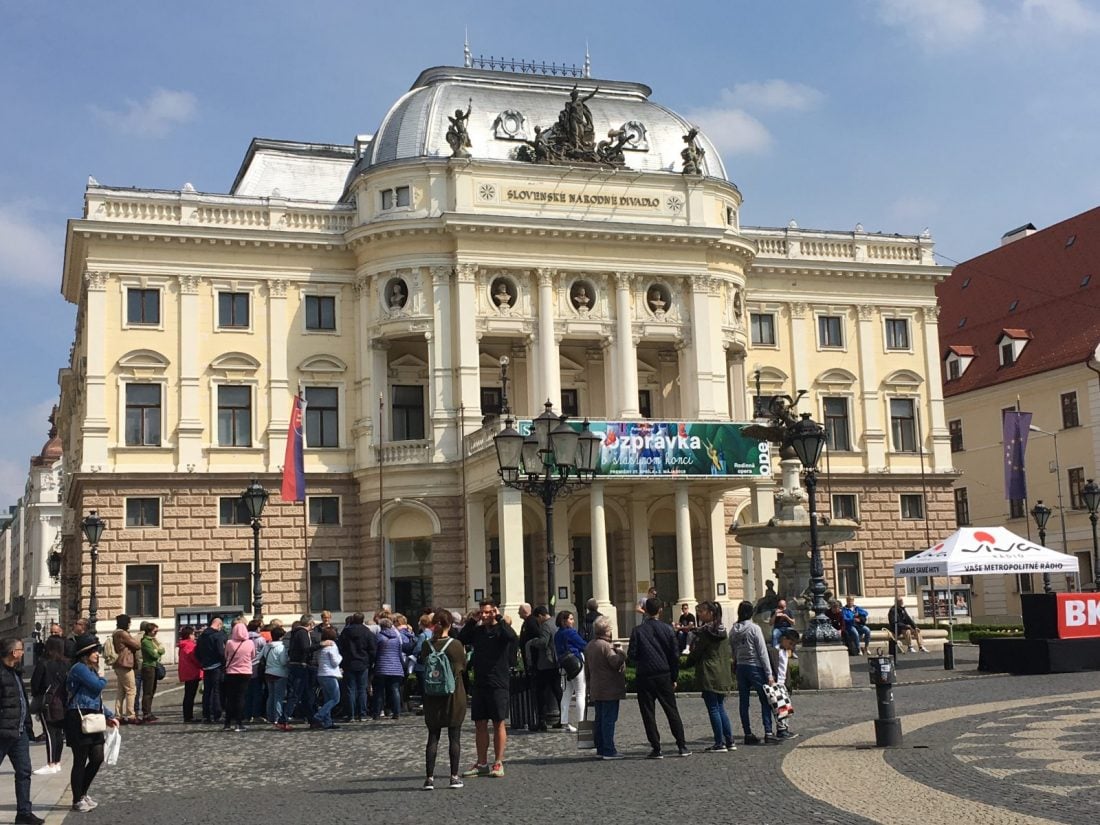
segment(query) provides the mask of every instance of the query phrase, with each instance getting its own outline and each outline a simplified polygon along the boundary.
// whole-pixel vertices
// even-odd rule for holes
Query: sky
[[[0,1],[0,286],[5,297],[0,334],[5,391],[0,410],[0,508],[22,496],[29,460],[47,439],[49,409],[58,396],[57,371],[66,364],[76,314],[59,294],[66,221],[80,216],[88,175],[106,185],[227,192],[252,137],[351,144],[356,134],[374,132],[392,102],[430,66],[461,65],[465,33],[475,54],[581,64],[589,48],[594,77],[647,83],[655,100],[696,122],[721,150],[728,174],[744,195],[743,224],[841,230],[932,233],[941,264],[953,265],[995,247],[1004,231],[1031,221],[1040,229],[1097,205],[1100,50],[1100,3],[1087,0],[698,0],[689,5],[664,2],[442,3],[192,1],[174,4]]]

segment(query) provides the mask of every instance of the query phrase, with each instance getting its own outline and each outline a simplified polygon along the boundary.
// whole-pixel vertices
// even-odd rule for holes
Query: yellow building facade
[[[92,508],[109,521],[97,579],[102,617],[122,611],[170,625],[177,608],[215,604],[251,606],[251,532],[234,501],[253,476],[274,493],[262,520],[264,613],[289,617],[307,610],[370,611],[385,603],[410,612],[427,602],[464,610],[485,594],[510,611],[549,592],[542,506],[499,482],[491,437],[500,429],[500,359],[508,358],[508,401],[517,418],[532,418],[548,399],[559,412],[613,422],[751,421],[756,397],[808,390],[800,406],[828,425],[831,447],[820,485],[823,510],[862,519],[858,538],[825,553],[833,587],[883,611],[893,595],[889,564],[951,525],[951,455],[941,392],[935,287],[948,273],[933,263],[931,238],[742,226],[740,197],[712,145],[636,83],[512,74],[468,67],[428,69],[389,111],[376,132],[347,147],[254,140],[229,194],[118,189],[89,181],[83,217],[69,223],[62,292],[79,309],[72,359],[60,378],[67,503],[61,608],[72,616],[87,604],[90,570],[76,524]],[[634,620],[634,604],[652,582],[667,602],[758,597],[776,567],[776,550],[740,547],[730,534],[732,524],[767,520],[773,512],[774,478],[599,478],[556,506],[552,568],[559,605],[575,609],[591,597],[625,630]],[[277,495],[293,395],[300,385],[305,397],[306,504],[282,503]],[[564,135],[570,111],[580,114],[586,157],[547,156],[546,135]],[[468,158],[447,140],[456,118],[467,136]],[[586,90],[579,108],[570,108],[575,83]],[[591,139],[609,131],[610,148]]]

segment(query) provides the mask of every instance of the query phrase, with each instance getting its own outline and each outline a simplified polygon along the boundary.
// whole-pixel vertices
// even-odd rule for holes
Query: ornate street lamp
[[[566,415],[558,416],[553,411],[551,402],[547,401],[543,412],[534,419],[532,433],[525,437],[515,429],[509,410],[502,410],[506,415],[505,428],[494,437],[500,476],[505,485],[539,498],[543,502],[546,525],[546,555],[548,596],[547,605],[551,609],[555,602],[553,513],[554,501],[560,495],[567,495],[578,486],[590,484],[595,476],[599,453],[596,447],[601,439],[590,430],[587,418],[579,432],[569,425]],[[506,364],[502,364],[502,380],[505,376]]]
[[[90,633],[95,634],[96,630],[98,607],[97,584],[98,546],[108,522],[98,517],[96,510],[91,510],[89,514],[81,523],[81,529],[85,539],[89,543],[92,564],[91,568],[88,629]]]
[[[47,558],[47,567],[50,577],[55,580],[59,580],[62,563],[62,555],[56,548],[50,552]]]
[[[1031,513],[1038,530],[1040,544],[1046,547],[1046,526],[1052,512],[1050,508],[1044,505],[1041,500],[1038,500]],[[1044,593],[1052,593],[1053,591],[1050,574],[1044,571],[1043,576],[1043,585]]]
[[[1100,593],[1100,545],[1098,545],[1097,528],[1097,516],[1100,505],[1100,486],[1095,483],[1093,479],[1089,479],[1080,493],[1088,510],[1091,524],[1093,547],[1093,569],[1095,589]]]
[[[824,565],[818,541],[816,506],[816,467],[825,446],[826,437],[824,428],[812,420],[809,413],[802,413],[799,420],[787,423],[784,444],[792,449],[805,471],[809,518],[811,555],[811,580],[810,585],[813,598],[812,608],[814,615],[808,624],[805,635],[805,644],[809,646],[840,643],[841,639],[838,631],[833,626],[826,615],[828,607],[824,597],[827,587],[824,575]]]
[[[253,535],[253,617],[257,619],[262,617],[263,600],[260,564],[260,538],[261,524],[260,519],[270,494],[261,486],[257,480],[253,479],[246,490],[241,494],[241,498],[249,514]]]

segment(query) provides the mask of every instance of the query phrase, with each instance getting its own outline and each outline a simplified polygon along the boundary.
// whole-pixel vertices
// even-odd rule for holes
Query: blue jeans
[[[339,704],[340,696],[339,678],[332,676],[318,676],[317,679],[322,691],[325,702],[318,710],[314,718],[318,722],[325,728],[332,727],[331,711]]]
[[[16,803],[16,813],[22,815],[28,815],[32,814],[31,789],[31,761],[29,749],[29,737],[24,729],[17,738],[0,740],[2,744],[0,748],[0,761],[7,755],[14,771]]]
[[[300,716],[308,720],[313,716],[313,703],[312,694],[309,688],[309,678],[308,669],[303,666],[288,666],[288,670],[285,714],[288,720],[296,715],[300,704],[301,710]]]
[[[733,742],[733,737],[731,723],[724,706],[726,694],[703,690],[702,695],[708,714],[714,736],[715,746],[727,745]]]
[[[375,688],[372,715],[376,720],[381,717],[384,705],[388,703],[394,720],[400,716],[401,700],[401,687],[405,677],[398,675],[390,675],[376,674],[374,680]]]
[[[763,723],[765,734],[772,734],[772,717],[771,708],[763,689],[765,682],[762,668],[758,666],[738,664],[736,668],[736,672],[739,695],[739,713],[743,732],[747,736],[752,734],[749,716],[750,692],[754,689],[758,694],[761,705]]]
[[[287,723],[285,712],[285,700],[287,689],[288,677],[266,677],[268,685],[267,712],[267,718],[274,723]]]
[[[367,703],[367,687],[369,672],[365,671],[345,671],[346,686],[349,698],[349,714],[354,719],[360,719],[369,715],[369,709]]]
[[[859,648],[869,644],[871,637],[871,632],[869,628],[866,624],[859,625],[853,624],[847,627],[847,631],[852,639]]]
[[[602,756],[610,756],[616,754],[616,748],[614,739],[615,729],[619,713],[619,700],[599,700],[594,702],[595,709],[594,738],[597,755]]]

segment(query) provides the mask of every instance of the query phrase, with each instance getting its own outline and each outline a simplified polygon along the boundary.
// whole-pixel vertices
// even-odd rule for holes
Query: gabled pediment
[[[345,362],[335,356],[329,355],[316,355],[305,360],[298,366],[298,370],[302,372],[315,373],[324,373],[333,374],[346,372],[347,366]]]

